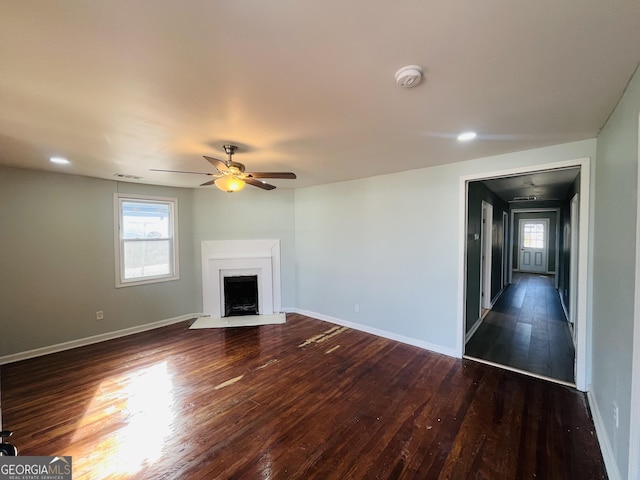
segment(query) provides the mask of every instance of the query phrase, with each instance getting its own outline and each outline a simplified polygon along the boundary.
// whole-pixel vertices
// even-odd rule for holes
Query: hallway
[[[507,288],[484,319],[483,323],[466,345],[465,355],[567,382],[574,383],[574,367],[575,351],[570,332],[560,301],[558,293],[554,287],[554,277],[536,274],[520,273],[514,272],[513,281]]]

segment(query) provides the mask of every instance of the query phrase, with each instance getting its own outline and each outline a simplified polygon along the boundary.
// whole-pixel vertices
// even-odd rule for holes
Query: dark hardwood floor
[[[554,277],[525,273],[514,273],[512,282],[496,302],[492,310],[486,315],[482,324],[466,345],[464,353],[468,356],[489,361],[574,384],[574,368],[575,352],[568,324],[557,291],[554,286]]]
[[[471,361],[452,358],[299,315],[288,314],[286,324],[229,329],[189,330],[185,322],[124,338],[1,366],[3,426],[16,432],[13,439],[24,455],[73,455],[74,479],[478,479],[590,479],[607,478],[584,395],[573,389]]]

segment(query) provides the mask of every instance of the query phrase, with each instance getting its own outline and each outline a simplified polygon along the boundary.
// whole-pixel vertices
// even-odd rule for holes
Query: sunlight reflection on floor
[[[164,443],[170,432],[171,423],[175,416],[171,377],[167,369],[167,363],[163,362],[153,366],[135,371],[122,377],[111,377],[102,382],[78,426],[72,443],[83,446],[80,451],[69,452],[73,457],[74,477],[87,475],[86,478],[99,479],[121,475],[133,475],[144,467],[152,464],[161,457]],[[109,416],[107,421],[97,419],[105,413]],[[97,437],[97,442],[90,441]]]

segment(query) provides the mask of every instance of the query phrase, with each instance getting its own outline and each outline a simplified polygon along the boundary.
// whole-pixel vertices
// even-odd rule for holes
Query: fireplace
[[[280,240],[207,240],[202,243],[203,313],[214,318],[223,318],[234,317],[240,320],[242,316],[272,316],[281,310],[280,263]],[[226,289],[227,279],[237,277],[252,278],[251,282],[256,286],[252,288],[253,295],[256,295],[255,301],[240,300],[229,312],[227,308]],[[235,289],[236,284],[230,288]]]
[[[232,276],[224,277],[224,317],[248,315],[259,315],[258,296],[258,275],[242,275],[240,276]]]

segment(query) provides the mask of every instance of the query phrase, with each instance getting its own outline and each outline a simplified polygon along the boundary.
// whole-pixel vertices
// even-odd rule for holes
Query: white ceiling
[[[8,0],[0,2],[0,164],[113,179],[115,173],[142,176],[145,183],[195,187],[203,182],[200,176],[150,172],[150,168],[210,172],[211,168],[201,155],[225,158],[221,145],[231,142],[241,147],[234,158],[255,171],[284,170],[297,172],[298,180],[273,180],[278,187],[301,187],[412,169],[595,137],[615,106],[640,59],[640,3],[636,0],[493,0],[355,1],[73,0]],[[414,89],[398,88],[393,74],[409,63],[424,67],[425,81]],[[454,141],[459,131],[476,130],[480,138],[466,145]],[[60,168],[47,162],[51,155],[65,156],[72,164]]]
[[[514,202],[519,197],[534,197],[538,201],[560,201],[567,200],[571,192],[571,188],[577,177],[580,172],[580,167],[532,172],[527,174],[496,178],[482,181],[482,183],[499,197],[506,202]]]

